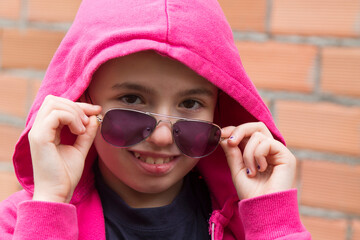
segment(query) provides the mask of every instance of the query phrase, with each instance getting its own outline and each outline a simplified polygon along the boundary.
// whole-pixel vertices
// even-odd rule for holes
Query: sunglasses
[[[100,117],[96,117],[101,124],[101,135],[106,142],[115,146],[124,148],[129,147],[141,142],[150,136],[160,122],[166,122],[163,120],[158,120],[154,117],[158,117],[176,119],[175,123],[168,121],[171,124],[172,136],[175,143],[179,149],[183,154],[193,158],[199,158],[207,156],[213,152],[217,147],[221,139],[221,128],[214,123],[206,121],[189,119],[158,114],[127,109],[115,108],[107,111],[102,119]]]

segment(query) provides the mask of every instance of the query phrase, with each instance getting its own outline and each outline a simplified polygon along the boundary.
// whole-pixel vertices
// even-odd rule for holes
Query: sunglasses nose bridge
[[[175,117],[174,117],[167,115],[155,113],[151,113],[152,117],[156,119],[157,123],[156,124],[157,127],[161,122],[168,123],[169,123],[171,128],[172,128],[172,127],[174,123],[169,119],[177,118]]]
[[[169,123],[172,128],[173,123],[169,120],[165,120],[159,119],[161,120],[157,120],[157,127],[160,123],[164,122],[162,123]]]
[[[173,144],[174,142],[172,131],[172,122],[168,120],[166,120],[160,119],[159,121],[158,119],[156,125],[151,134],[146,140],[147,142],[151,142],[156,145],[158,146],[162,146],[164,147]],[[171,125],[167,125],[168,122]],[[163,123],[165,124],[160,124]]]

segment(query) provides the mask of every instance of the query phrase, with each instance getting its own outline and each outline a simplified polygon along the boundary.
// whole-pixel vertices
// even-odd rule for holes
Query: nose
[[[161,147],[167,146],[173,144],[173,141],[171,124],[170,122],[160,121],[159,123],[152,133],[146,140],[147,141]]]

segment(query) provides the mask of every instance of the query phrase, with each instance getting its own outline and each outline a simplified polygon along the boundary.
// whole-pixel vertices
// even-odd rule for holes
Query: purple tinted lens
[[[186,155],[196,158],[203,157],[209,154],[215,150],[218,145],[221,136],[221,132],[220,128],[216,126],[209,123],[196,121],[177,121],[173,126],[173,133],[174,139],[179,149]]]
[[[146,114],[134,111],[121,109],[114,109],[108,111],[105,115],[103,120],[101,129],[101,133],[104,139],[109,143],[116,146],[121,147],[127,147],[136,144],[140,142],[149,136],[156,127],[156,120],[152,117]]]

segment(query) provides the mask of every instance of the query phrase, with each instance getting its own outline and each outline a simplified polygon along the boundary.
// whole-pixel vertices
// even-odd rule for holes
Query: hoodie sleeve
[[[43,239],[61,239],[65,240],[69,239],[78,239],[78,232],[76,208],[75,205],[58,203],[34,201],[25,201],[19,204],[17,214],[18,215],[14,233],[14,239],[30,240]]]
[[[250,199],[243,200],[239,202],[239,209],[245,232],[246,239],[251,240],[290,239],[304,240],[312,239],[310,234],[301,223],[299,214],[297,198],[297,190],[295,189],[266,195]]]
[[[0,204],[0,233],[1,239],[7,240],[8,239],[12,239],[16,222],[16,206],[13,202],[8,199],[3,201]]]
[[[28,200],[21,202],[17,205],[17,203],[8,199],[0,203],[0,235],[2,240],[19,239],[23,240],[52,239],[59,239],[63,240],[78,239],[78,227],[76,209],[75,205],[68,204],[44,202]]]

